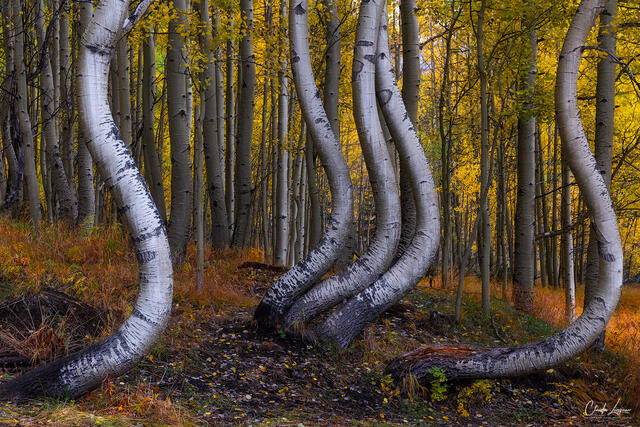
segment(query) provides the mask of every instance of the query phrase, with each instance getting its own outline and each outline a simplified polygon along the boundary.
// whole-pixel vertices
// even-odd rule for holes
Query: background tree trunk
[[[32,131],[31,119],[29,115],[28,104],[27,73],[24,58],[24,34],[22,6],[19,0],[12,0],[12,20],[15,25],[15,46],[14,55],[15,71],[17,82],[17,98],[18,118],[24,151],[24,176],[29,207],[31,221],[35,231],[38,232],[41,219],[39,188],[35,162],[35,143]]]
[[[483,42],[484,44],[484,18],[486,7],[486,0],[481,0],[481,4],[478,14],[477,28],[476,33],[477,55],[477,65],[480,81],[480,99],[481,119],[480,123],[481,133],[481,158],[480,162],[481,174],[481,189],[480,191],[483,195],[480,200],[480,231],[479,235],[480,239],[480,255],[479,253],[482,284],[482,303],[484,314],[489,316],[490,310],[490,271],[491,227],[489,213],[488,193],[485,189],[489,187],[489,170],[490,166],[488,134],[489,130],[488,116],[487,93],[487,74],[484,57]]]
[[[166,210],[164,189],[162,175],[162,170],[156,146],[156,140],[154,131],[155,113],[155,100],[156,88],[155,81],[156,77],[155,58],[155,44],[153,34],[149,33],[143,43],[143,73],[142,118],[143,122],[142,143],[147,183],[161,218],[166,222]]]
[[[535,244],[536,180],[535,148],[536,132],[536,120],[533,102],[535,94],[535,83],[537,71],[536,63],[537,59],[537,33],[532,19],[525,19],[526,25],[530,27],[528,33],[529,37],[528,50],[528,67],[522,78],[523,91],[522,108],[518,118],[517,185],[517,194],[515,224],[515,255],[514,262],[513,303],[515,308],[528,313],[533,309],[534,289],[535,280],[534,267],[536,260]]]
[[[251,176],[251,152],[253,129],[256,76],[252,39],[253,23],[253,0],[241,0],[240,5],[242,18],[241,31],[242,36],[239,47],[240,62],[242,69],[242,77],[239,90],[238,111],[238,126],[236,138],[235,186],[235,202],[236,206],[233,239],[233,247],[244,247],[248,245],[248,236],[249,232],[252,189]]]
[[[193,198],[191,193],[193,188],[191,167],[190,142],[190,121],[187,94],[187,73],[185,63],[185,53],[183,36],[179,32],[180,28],[185,25],[184,15],[187,11],[185,0],[171,0],[179,14],[169,22],[169,46],[167,54],[166,65],[167,103],[168,112],[171,155],[171,210],[168,228],[168,237],[171,248],[173,261],[177,264],[181,263],[185,256],[190,230]]]
[[[214,248],[219,249],[226,248],[229,243],[229,229],[228,225],[224,191],[224,172],[221,160],[218,119],[218,101],[216,81],[216,64],[212,50],[213,40],[208,30],[211,26],[209,15],[209,0],[200,0],[200,19],[206,32],[200,38],[201,47],[207,56],[207,60],[201,78],[202,89],[201,94],[203,131],[203,145],[206,168],[207,193],[209,200],[211,215],[211,232],[210,239]]]

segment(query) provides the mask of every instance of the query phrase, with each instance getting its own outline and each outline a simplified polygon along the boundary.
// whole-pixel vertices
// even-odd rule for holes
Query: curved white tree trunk
[[[74,398],[98,386],[108,376],[118,376],[137,363],[152,347],[164,329],[170,313],[173,280],[169,247],[165,228],[142,177],[120,135],[110,112],[107,96],[109,64],[115,53],[115,43],[122,27],[128,8],[128,1],[114,0],[103,0],[98,6],[82,38],[79,58],[78,93],[80,120],[91,154],[114,197],[131,234],[140,268],[140,293],[131,314],[119,329],[104,340],[86,349],[39,368],[0,386],[0,398],[23,398],[38,395]]]
[[[373,321],[384,311],[397,302],[423,278],[436,254],[440,237],[439,210],[434,182],[426,156],[413,125],[408,115],[399,91],[395,83],[395,77],[389,57],[387,18],[386,8],[382,8],[382,24],[375,30],[379,33],[375,68],[376,92],[379,103],[401,159],[406,168],[407,177],[412,186],[417,221],[412,240],[398,260],[373,284],[355,296],[339,309],[328,317],[318,331],[320,337],[333,341],[343,347],[348,346],[367,324]]]
[[[577,101],[577,79],[582,50],[588,34],[604,0],[584,0],[580,5],[567,33],[559,60],[555,93],[556,117],[567,159],[590,212],[597,236],[600,262],[598,285],[594,290],[594,299],[585,307],[581,316],[562,331],[541,341],[520,346],[495,348],[491,349],[471,348],[464,353],[439,352],[433,347],[414,351],[395,359],[386,370],[398,378],[410,373],[421,381],[428,381],[430,377],[429,370],[435,367],[442,369],[448,379],[468,378],[503,377],[522,375],[550,368],[571,358],[585,350],[603,331],[618,302],[622,284],[622,247],[616,218],[606,186],[590,148],[581,123]]]
[[[400,5],[400,11],[402,46],[402,97],[409,117],[414,126],[417,126],[418,113],[420,77],[421,73],[420,66],[419,31],[417,15],[417,4],[415,0],[401,0]],[[406,171],[407,166],[401,160],[400,165],[400,181],[402,216],[402,227],[400,241],[398,247],[397,257],[401,256],[412,240],[416,226],[416,209],[414,203],[414,198],[411,192],[412,185]],[[448,250],[443,248],[443,259],[447,259]]]
[[[355,120],[374,196],[376,211],[376,232],[365,253],[345,270],[316,285],[293,305],[286,316],[285,326],[302,325],[323,311],[356,294],[370,285],[381,276],[392,263],[400,237],[400,202],[392,158],[384,140],[377,109],[375,94],[375,65],[377,33],[379,18],[375,18],[374,14],[378,15],[382,5],[373,3],[361,7],[354,58],[352,80],[353,88]],[[300,19],[291,29],[292,35],[299,25],[307,27],[307,21]]]
[[[600,171],[609,189],[611,185],[612,152],[614,137],[615,107],[615,88],[617,63],[614,58],[617,54],[616,29],[614,23],[617,16],[617,0],[608,0],[600,16],[600,25],[598,37],[599,47],[614,56],[606,55],[600,58],[597,69],[595,133],[595,141],[594,148],[596,161]],[[591,299],[591,290],[598,277],[598,260],[597,237],[593,229],[590,233],[587,255],[585,282],[584,304],[588,304]],[[594,343],[594,349],[600,351],[604,350],[605,338],[604,333]]]
[[[346,163],[320,98],[320,93],[315,84],[309,50],[307,19],[308,9],[305,1],[290,0],[289,20],[291,59],[295,85],[302,113],[326,173],[332,197],[332,208],[326,231],[308,255],[277,280],[269,289],[255,312],[255,319],[261,327],[274,327],[282,322],[285,313],[297,298],[312,286],[334,263],[351,228],[352,192],[351,181]]]

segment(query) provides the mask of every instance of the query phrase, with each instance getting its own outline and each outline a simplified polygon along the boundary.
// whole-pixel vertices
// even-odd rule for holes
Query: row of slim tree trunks
[[[294,265],[315,245],[326,222],[328,204],[326,178],[320,173],[314,150],[289,83],[284,26],[285,2],[268,3],[268,32],[280,48],[259,83],[253,58],[252,2],[242,1],[242,21],[237,23],[217,9],[210,17],[208,2],[199,2],[198,12],[208,31],[200,39],[203,48],[211,44],[222,18],[239,28],[241,36],[237,47],[232,40],[208,53],[205,70],[197,75],[187,72],[183,39],[176,33],[182,18],[171,21],[165,80],[159,93],[157,89],[154,37],[150,31],[138,51],[131,49],[126,38],[120,40],[110,74],[111,107],[122,136],[143,172],[161,216],[167,220],[173,259],[181,261],[193,232],[197,241],[209,240],[215,248],[256,246],[263,248],[268,261],[283,265]],[[28,202],[32,221],[64,219],[89,226],[119,219],[104,182],[95,173],[75,119],[74,87],[79,35],[91,12],[89,3],[4,0],[2,18],[3,24],[3,47],[7,55],[4,85],[26,95],[13,102],[3,97],[2,138],[6,168],[0,168],[0,195],[7,208],[18,209],[20,199]],[[472,203],[450,187],[451,156],[457,149],[452,137],[457,102],[465,94],[458,77],[450,75],[452,30],[445,34],[444,78],[439,93],[433,93],[436,121],[421,125],[439,128],[442,150],[441,171],[443,226],[443,243],[439,259],[443,287],[451,281],[452,266],[463,257],[473,235],[479,241],[478,269],[483,281],[483,302],[487,305],[488,266],[493,264],[496,278],[504,282],[516,273],[517,231],[512,224],[518,221],[517,206],[508,203],[513,181],[514,134],[523,139],[526,132],[494,121],[505,107],[487,99],[483,43],[484,0],[476,15],[481,105],[481,213],[478,226],[451,210],[455,205]],[[562,223],[561,213],[569,201],[560,195],[563,188],[557,132],[552,126],[543,128],[533,122],[529,147],[535,185],[534,208],[529,210],[535,225],[526,240],[536,243],[526,255],[533,260],[527,281],[539,279],[542,285],[560,286],[564,262],[560,254],[560,231],[571,224],[576,241],[572,251],[577,282],[585,281],[588,268],[589,227],[584,205],[578,197],[568,223]],[[339,19],[334,1],[327,0],[327,45],[323,101],[336,136],[341,137],[338,104],[340,65]],[[369,245],[375,230],[374,209],[361,158],[350,164],[359,178],[354,181],[356,234],[338,264],[343,266]],[[407,60],[403,61],[403,95],[412,119],[419,124],[417,113],[420,69]],[[400,12],[402,43],[394,42],[396,65],[403,49],[418,40],[407,21],[415,18],[411,2],[404,2]],[[496,224],[490,223],[487,187],[496,185]],[[460,13],[454,0],[447,28],[454,28]],[[175,9],[186,11],[195,6],[184,0],[174,0]],[[171,174],[170,203],[166,202],[165,174]],[[200,90],[201,108],[193,108],[194,90]],[[168,135],[171,168],[163,157]],[[194,159],[203,159],[197,167],[192,164],[192,148],[201,150]],[[252,124],[260,114],[261,130],[256,136]],[[355,141],[342,140],[346,157]],[[263,110],[256,113],[254,105],[261,95]],[[272,22],[275,8],[280,8],[280,22]],[[39,174],[44,194],[39,200]],[[191,134],[203,144],[191,144]],[[54,18],[45,23],[45,11]],[[27,49],[28,44],[40,46],[38,50]],[[403,224],[411,223],[412,218],[404,216]],[[411,199],[403,193],[403,206]],[[395,166],[402,187],[401,170]],[[159,108],[160,123],[154,119]],[[531,64],[535,72],[535,52]],[[71,15],[70,7],[79,9]]]

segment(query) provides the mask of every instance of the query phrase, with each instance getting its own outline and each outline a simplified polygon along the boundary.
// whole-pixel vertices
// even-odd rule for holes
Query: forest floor
[[[547,336],[562,326],[562,295],[557,289],[539,288],[535,316],[517,314],[506,302],[494,297],[490,321],[483,318],[476,277],[466,278],[462,322],[456,323],[452,317],[454,298],[452,290],[439,290],[437,281],[424,280],[402,303],[395,306],[347,350],[317,346],[295,340],[284,331],[268,335],[259,334],[250,316],[261,295],[280,273],[246,261],[260,261],[260,253],[208,253],[204,295],[193,295],[193,271],[188,264],[176,273],[176,295],[169,327],[160,342],[138,367],[121,378],[106,380],[101,387],[77,401],[55,401],[46,399],[17,403],[0,403],[0,425],[268,425],[395,425],[410,424],[471,425],[639,425],[638,412],[626,413],[637,400],[638,380],[633,368],[638,349],[639,289],[624,288],[621,311],[614,316],[608,344],[612,350],[599,354],[586,354],[544,373],[517,379],[438,383],[408,391],[399,389],[383,371],[388,360],[422,344],[459,344],[503,345],[523,343]],[[56,227],[45,229],[37,240],[31,238],[26,227],[0,219],[0,366],[0,381],[8,380],[29,368],[94,342],[114,330],[130,310],[136,292],[135,261],[126,238],[117,228],[97,229],[82,237]],[[617,405],[618,415],[610,413]]]

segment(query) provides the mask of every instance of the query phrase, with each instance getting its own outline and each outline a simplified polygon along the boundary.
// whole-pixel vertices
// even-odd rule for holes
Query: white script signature
[[[618,416],[629,415],[632,409],[617,408],[620,402],[619,398],[611,409],[608,408],[606,402],[600,405],[592,400],[586,403],[583,414],[586,416],[607,416],[616,415]]]

